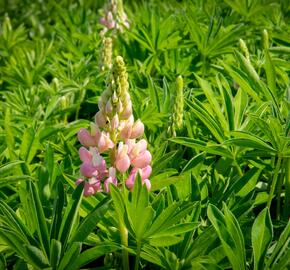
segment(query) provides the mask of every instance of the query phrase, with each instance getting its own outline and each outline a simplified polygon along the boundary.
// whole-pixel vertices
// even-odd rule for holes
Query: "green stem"
[[[274,173],[273,180],[271,186],[270,192],[267,204],[267,207],[270,209],[271,204],[273,197],[275,189],[277,182],[279,172],[281,165],[282,158],[279,156],[277,161]]]
[[[281,214],[281,198],[282,188],[284,176],[284,172],[283,168],[286,166],[284,166],[285,162],[284,161],[281,165],[281,168],[282,170],[278,178],[277,187],[277,203],[276,207],[277,219],[280,220]]]
[[[137,241],[137,250],[135,263],[134,270],[138,270],[139,268],[139,264],[141,249],[141,242],[139,241]]]
[[[285,220],[287,220],[289,218],[290,214],[290,158],[287,158],[285,161],[285,199],[284,216]]]
[[[122,256],[123,270],[129,270],[129,257],[128,252],[126,248],[127,246],[128,248],[128,231],[123,222],[120,220],[120,228],[121,243],[124,247],[122,249]]]
[[[236,160],[234,160],[234,164],[240,176],[243,176],[243,173],[241,169]]]

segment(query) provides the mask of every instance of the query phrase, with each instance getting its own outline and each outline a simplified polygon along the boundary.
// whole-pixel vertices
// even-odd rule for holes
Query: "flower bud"
[[[95,116],[95,120],[96,124],[100,127],[104,127],[106,124],[106,119],[102,111],[98,111]]]
[[[115,114],[111,121],[111,129],[113,130],[118,128],[119,126],[119,118],[117,114]]]
[[[111,115],[113,112],[113,106],[111,100],[111,98],[110,98],[107,103],[106,105],[105,112],[106,110],[106,114]]]

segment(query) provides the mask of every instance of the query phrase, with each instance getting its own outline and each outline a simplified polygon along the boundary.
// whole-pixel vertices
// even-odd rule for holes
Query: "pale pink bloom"
[[[132,190],[134,186],[135,179],[137,170],[137,168],[133,168],[130,173],[126,181],[126,185],[128,189]]]
[[[98,143],[98,148],[99,152],[103,152],[114,147],[114,144],[109,137],[105,132],[102,132]]]
[[[129,154],[132,150],[136,143],[135,144],[135,139],[128,139],[126,140],[126,144],[128,147],[128,152]]]
[[[131,130],[130,139],[134,139],[139,137],[143,135],[144,131],[144,125],[139,118],[133,125]]]
[[[101,190],[101,186],[100,182],[96,179],[94,178],[92,178],[88,181],[90,182],[85,182],[84,187],[84,196],[87,197],[92,195],[96,193],[96,192]],[[76,181],[76,185],[78,185],[83,182],[85,181],[81,178]]]
[[[121,130],[120,133],[120,137],[123,139],[129,139],[131,134],[132,126],[133,125],[129,123],[125,123],[125,124]]]
[[[113,185],[117,186],[116,169],[114,167],[110,167],[109,170],[109,177],[105,180],[104,185],[104,191],[108,193],[110,192],[110,188],[109,187],[110,183],[115,184]]]
[[[106,118],[103,113],[102,111],[98,111],[95,116],[95,120],[96,124],[100,127],[104,127],[106,124]]]
[[[84,189],[84,196],[87,197],[95,194],[96,192],[93,186],[94,185],[92,185],[87,182],[85,182]]]
[[[131,145],[127,147],[130,149],[129,154],[130,159],[131,163],[134,167],[141,168],[145,167],[151,163],[152,157],[149,151],[147,149],[146,151],[147,145],[147,144],[146,140],[142,139],[142,140],[135,144],[130,140],[127,141],[127,146],[129,142],[130,143],[134,145],[133,146]]]
[[[149,151],[147,150],[141,153],[137,156],[132,158],[131,160],[131,164],[136,167],[138,168],[142,168],[150,164],[152,159],[152,157]]]
[[[125,122],[121,130],[120,134],[121,138],[126,139],[134,139],[139,137],[143,135],[144,131],[144,125],[139,118],[135,123],[134,123],[131,118],[130,121]]]
[[[141,174],[142,180],[148,179],[152,172],[152,167],[149,165],[147,165],[147,166],[141,169]]]
[[[79,150],[79,155],[82,162],[90,163],[92,159],[92,155],[90,151],[88,151],[85,147],[81,147]]]
[[[96,148],[91,148],[89,152],[86,148],[83,147],[79,149],[80,158],[83,162],[80,167],[80,171],[84,176],[88,178],[97,177],[98,180],[102,179],[106,174],[107,173],[105,160],[102,158]]]
[[[81,178],[77,179],[77,181],[75,183],[77,186],[83,182],[84,180]]]
[[[130,160],[128,154],[128,146],[125,144],[124,146],[123,142],[120,142],[118,146],[115,163],[116,164],[116,168],[122,173],[124,173],[130,166]]]
[[[142,184],[145,184],[148,190],[150,190],[151,186],[150,180],[148,178],[150,175],[152,171],[151,165],[150,167],[149,165],[141,169],[139,169],[135,167],[132,169],[126,181],[126,185],[128,189],[132,190],[134,186],[135,181],[138,171],[140,175],[142,180]]]
[[[141,182],[146,185],[148,191],[152,190],[151,189],[151,183],[149,179],[145,179],[145,180]]]
[[[129,118],[132,114],[132,105],[131,101],[127,103],[124,109],[121,114],[121,118],[124,119]]]
[[[91,135],[87,129],[83,128],[81,128],[78,133],[77,136],[79,141],[82,145],[88,147],[97,145],[96,144],[96,139]]]

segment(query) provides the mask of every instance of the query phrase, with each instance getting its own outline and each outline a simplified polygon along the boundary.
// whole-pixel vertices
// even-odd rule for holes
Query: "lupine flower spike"
[[[181,128],[183,124],[183,114],[184,106],[183,87],[183,80],[182,76],[178,76],[176,80],[176,94],[174,103],[173,107],[172,122],[172,135],[175,136],[176,136],[176,131],[181,129]]]
[[[118,181],[119,176],[125,175],[127,178],[124,183],[128,189],[132,190],[138,172],[139,173],[143,183],[150,191],[151,185],[149,178],[152,170],[151,165],[152,155],[147,149],[147,141],[144,139],[137,140],[144,134],[144,125],[139,118],[136,122],[132,113],[132,104],[129,92],[128,76],[124,62],[122,57],[118,56],[115,61],[109,77],[107,88],[102,94],[98,103],[99,110],[95,117],[95,122],[91,124],[90,130],[83,128],[78,132],[78,139],[82,146],[79,151],[80,158],[82,162],[80,169],[81,174],[85,177],[76,181],[77,185],[85,180],[85,187],[84,195],[89,196],[94,194],[99,191],[109,192],[109,183],[122,187],[123,185]],[[103,157],[103,153],[107,153],[109,158],[109,163],[108,165]]]
[[[104,27],[102,34],[106,33],[109,30],[113,29],[118,30],[123,33],[124,27],[129,29],[130,25],[128,21],[126,13],[124,12],[122,0],[110,0],[108,4],[105,6],[104,11],[104,15],[100,20],[100,22]]]

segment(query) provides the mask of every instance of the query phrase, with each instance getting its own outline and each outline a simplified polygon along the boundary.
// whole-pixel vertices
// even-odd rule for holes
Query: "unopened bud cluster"
[[[183,81],[182,76],[178,76],[176,80],[176,94],[173,108],[172,123],[172,128],[173,136],[176,136],[176,131],[180,129],[182,129],[181,128],[183,124],[183,114],[184,106],[183,87]]]
[[[111,29],[115,29],[121,31],[121,33],[124,29],[124,27],[129,28],[129,24],[126,13],[124,12],[122,0],[110,0],[108,4],[105,6],[104,11],[104,16],[100,19],[100,23],[105,26],[104,30],[104,33]]]
[[[109,192],[109,184],[118,185],[118,175],[125,174],[130,170],[126,183],[127,188],[132,190],[137,173],[139,173],[144,184],[150,189],[151,185],[149,178],[152,170],[150,165],[152,157],[150,153],[147,149],[147,142],[143,139],[135,141],[143,135],[144,131],[144,126],[141,120],[134,121],[132,110],[132,104],[128,90],[129,86],[126,68],[122,57],[118,56],[115,61],[109,79],[109,83],[106,89],[101,96],[98,104],[99,110],[95,117],[95,122],[91,124],[90,131],[83,128],[78,132],[78,139],[83,146],[79,151],[81,161],[83,162],[80,168],[81,174],[86,177],[84,196],[92,195],[98,191],[102,191]],[[108,167],[101,154],[107,151],[110,158],[110,163]],[[77,184],[84,181],[83,179],[78,179]]]
[[[101,69],[102,71],[106,70],[111,69],[112,65],[112,56],[113,50],[112,45],[113,47],[113,42],[111,37],[107,37],[103,36],[102,40],[101,57]]]

